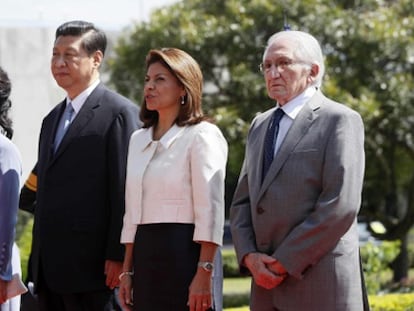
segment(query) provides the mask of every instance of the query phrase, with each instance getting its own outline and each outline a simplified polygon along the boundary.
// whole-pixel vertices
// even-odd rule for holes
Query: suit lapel
[[[269,186],[285,163],[294,149],[307,132],[312,124],[318,116],[316,110],[320,107],[319,103],[321,98],[319,92],[317,92],[308,103],[305,104],[295,119],[279,149],[272,163],[260,189],[259,198]]]
[[[95,114],[95,109],[98,109],[100,105],[100,99],[103,93],[103,85],[99,84],[95,89],[88,97],[68,129],[59,146],[53,159],[56,160],[65,150],[68,146],[71,140],[75,137],[79,136],[80,133],[87,125],[93,118]]]
[[[45,146],[44,150],[49,150],[45,153],[46,161],[45,163],[49,163],[49,164],[53,161],[54,155],[54,141],[58,125],[61,117],[65,109],[66,105],[66,100],[63,100],[54,110],[54,112],[55,116],[51,116],[51,121],[49,122],[45,122],[45,131],[44,129],[45,137],[45,141],[43,145],[47,146],[47,149]]]
[[[250,154],[250,163],[248,165],[253,168],[250,172],[249,180],[252,180],[251,185],[252,197],[254,197],[259,191],[261,187],[262,175],[264,142],[266,134],[267,129],[273,113],[276,108],[273,108],[263,113],[261,117],[256,120],[257,124],[255,130],[250,139],[250,145],[249,150],[255,154]]]

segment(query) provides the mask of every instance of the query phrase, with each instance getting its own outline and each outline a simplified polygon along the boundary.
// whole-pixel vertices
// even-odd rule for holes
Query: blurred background
[[[414,2],[410,0],[280,0],[182,0],[178,1],[136,0],[98,1],[2,0],[0,14],[0,64],[9,74],[13,84],[12,97],[15,134],[14,140],[23,154],[24,179],[36,161],[37,143],[41,120],[51,108],[65,97],[52,79],[49,66],[55,28],[66,20],[85,19],[93,22],[108,33],[109,46],[102,72],[102,79],[115,89],[137,103],[141,101],[144,72],[144,58],[150,48],[173,46],[186,50],[201,64],[205,82],[203,100],[204,110],[215,119],[229,143],[229,157],[226,180],[226,217],[244,155],[244,142],[250,122],[255,115],[275,104],[267,98],[263,77],[258,69],[266,41],[270,35],[287,27],[310,32],[320,41],[326,57],[326,74],[322,90],[326,95],[355,109],[362,115],[365,125],[366,172],[359,221],[362,260],[371,302],[379,301],[384,294],[400,294],[397,298],[387,295],[387,305],[375,310],[408,311],[414,308],[414,61]],[[248,280],[242,280],[243,284],[229,281],[238,276],[228,223],[225,228],[225,284],[234,284],[231,291],[242,288],[245,292],[225,298],[226,305],[248,304]],[[30,216],[22,213],[19,219],[18,238],[24,266],[31,244]],[[407,292],[412,296],[400,296]],[[392,299],[401,306],[396,307]]]

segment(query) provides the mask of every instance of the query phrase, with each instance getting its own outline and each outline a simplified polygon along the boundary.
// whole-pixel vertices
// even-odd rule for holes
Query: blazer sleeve
[[[320,180],[322,187],[312,212],[292,230],[276,250],[273,256],[281,261],[290,274],[298,278],[302,278],[305,271],[320,260],[324,255],[333,250],[338,243],[344,236],[355,221],[360,208],[365,163],[364,146],[364,127],[360,115],[354,111],[347,109],[326,122],[333,125],[330,129],[326,128],[328,137],[326,145],[324,146],[325,152]],[[359,241],[354,236],[351,241]]]
[[[140,125],[138,119],[139,110],[137,106],[132,104],[124,106],[113,122],[109,135],[108,162],[107,161],[109,176],[109,189],[111,189],[110,198],[110,215],[109,220],[110,222],[107,243],[106,258],[112,260],[122,261],[123,257],[123,246],[120,242],[120,236],[122,225],[122,221],[125,209],[125,186],[126,168],[127,154],[130,136]]]
[[[256,119],[253,119],[247,138],[244,159],[240,173],[238,182],[232,201],[230,209],[230,219],[232,239],[235,248],[241,274],[249,274],[248,269],[242,265],[243,258],[249,253],[257,251],[255,234],[254,232],[251,214],[251,204],[249,186],[249,181],[247,169],[247,165],[250,161],[250,156],[248,147],[251,133],[251,129],[255,127]]]
[[[12,249],[15,236],[15,227],[17,220],[18,203],[20,186],[21,170],[22,172],[20,156],[15,147],[11,144],[2,145],[2,150],[0,150],[0,234],[0,278],[6,281],[10,281],[12,276],[12,268],[11,263]]]
[[[191,149],[191,176],[193,191],[195,222],[194,240],[199,241],[209,241],[221,245],[224,228],[224,216],[225,212],[224,205],[224,183],[228,149],[227,142],[218,128],[214,125],[207,123],[201,123],[199,131],[195,138],[194,144]]]

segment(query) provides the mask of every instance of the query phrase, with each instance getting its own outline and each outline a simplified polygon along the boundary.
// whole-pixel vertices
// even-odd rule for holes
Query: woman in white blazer
[[[160,50],[150,50],[146,60],[147,73],[145,79],[144,98],[140,116],[145,126],[132,135],[129,147],[126,184],[126,208],[121,238],[126,248],[119,295],[124,308],[133,303],[132,310],[149,311],[164,310],[189,311],[221,310],[221,302],[216,301],[223,294],[213,289],[221,289],[220,278],[214,276],[223,268],[214,261],[218,249],[222,243],[224,220],[224,182],[228,148],[227,143],[219,129],[204,116],[201,107],[202,85],[202,74],[198,64],[190,55],[178,49],[169,48]],[[133,288],[133,301],[130,293]]]

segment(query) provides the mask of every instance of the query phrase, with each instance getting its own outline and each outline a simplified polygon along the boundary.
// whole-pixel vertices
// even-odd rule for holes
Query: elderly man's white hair
[[[309,34],[305,32],[299,31],[288,30],[276,33],[268,39],[266,48],[264,53],[263,58],[265,57],[269,47],[276,41],[280,39],[287,39],[294,44],[296,44],[296,48],[294,50],[294,55],[297,59],[296,60],[312,65],[315,64],[319,66],[319,71],[313,83],[313,85],[319,88],[321,87],[323,78],[325,71],[324,59],[320,45],[316,38]]]

